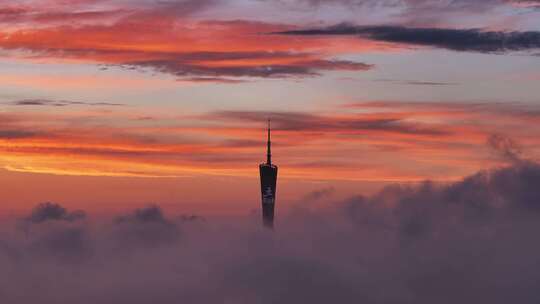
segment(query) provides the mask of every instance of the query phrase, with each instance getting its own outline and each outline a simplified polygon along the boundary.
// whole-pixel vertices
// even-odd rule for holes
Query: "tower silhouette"
[[[263,222],[264,226],[269,228],[273,228],[274,216],[274,212],[276,193],[277,176],[278,172],[278,167],[272,164],[271,159],[271,135],[270,118],[268,121],[268,126],[267,157],[267,162],[259,165],[261,184],[262,212]]]

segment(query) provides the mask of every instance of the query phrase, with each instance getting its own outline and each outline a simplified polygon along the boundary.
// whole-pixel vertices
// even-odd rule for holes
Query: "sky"
[[[0,1],[0,214],[22,214],[41,202],[55,202],[67,207],[105,214],[156,203],[166,210],[209,215],[240,215],[259,211],[258,164],[265,160],[265,131],[267,117],[272,119],[274,161],[279,167],[278,210],[290,210],[309,195],[331,192],[337,200],[360,194],[370,195],[393,183],[412,184],[427,180],[443,183],[456,182],[481,170],[506,167],[524,159],[537,162],[540,154],[540,89],[540,2],[533,0],[436,0],[194,0],[174,1],[80,0]]]
[[[247,303],[483,304],[540,303],[539,293],[540,163],[540,0],[0,0],[0,279],[0,302],[13,304],[100,303],[108,304]],[[279,166],[274,229],[266,229],[261,222],[261,198],[258,165],[266,160],[266,119],[271,118],[273,163]]]

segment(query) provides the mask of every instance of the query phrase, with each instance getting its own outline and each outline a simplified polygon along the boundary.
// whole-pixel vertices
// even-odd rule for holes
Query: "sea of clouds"
[[[95,218],[83,211],[70,210],[53,203],[39,204],[24,217],[5,222],[0,229],[0,302],[14,304],[100,303],[104,304],[175,303],[436,303],[540,303],[540,243],[538,239],[540,228],[540,165],[533,162],[519,161],[508,167],[480,172],[461,181],[444,185],[428,182],[414,186],[391,186],[372,196],[357,196],[344,201],[316,204],[306,201],[289,213],[279,218],[273,231],[261,227],[259,215],[222,219],[167,215],[157,205],[126,212],[113,218]],[[306,195],[311,200],[326,200],[330,195]]]

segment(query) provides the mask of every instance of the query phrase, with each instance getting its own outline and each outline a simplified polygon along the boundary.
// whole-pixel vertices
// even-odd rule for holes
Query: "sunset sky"
[[[429,180],[444,182],[456,181],[479,170],[508,165],[519,159],[540,160],[540,1],[536,0],[191,0],[178,1],[122,0],[0,0],[0,214],[17,213],[46,200],[99,213],[156,202],[167,210],[183,210],[204,214],[246,214],[259,208],[258,164],[265,160],[265,119],[272,118],[274,162],[280,167],[278,189],[278,212],[292,207],[308,195],[323,191],[335,193],[336,199],[360,193],[371,193],[390,183],[408,183]]]

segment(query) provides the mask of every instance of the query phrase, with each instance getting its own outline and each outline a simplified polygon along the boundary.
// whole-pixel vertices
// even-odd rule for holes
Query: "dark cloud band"
[[[327,36],[337,36],[352,35],[367,39],[386,42],[435,47],[457,51],[469,51],[487,53],[502,53],[514,51],[523,51],[540,49],[540,32],[536,31],[527,31],[523,32],[515,31],[510,32],[500,31],[485,31],[478,29],[459,29],[437,28],[413,28],[401,26],[358,26],[347,24],[341,24],[335,26],[323,28],[287,31],[276,33],[286,35],[311,36],[329,35]]]
[[[64,100],[59,100],[37,99],[24,99],[22,100],[18,100],[8,103],[9,105],[18,106],[48,106],[61,107],[75,105],[75,106],[79,105],[84,106],[124,106],[124,104],[117,103],[99,102],[84,102]]]

